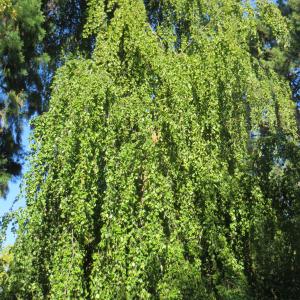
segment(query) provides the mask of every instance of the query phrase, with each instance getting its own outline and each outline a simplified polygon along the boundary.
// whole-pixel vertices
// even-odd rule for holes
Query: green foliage
[[[88,1],[88,17],[84,31],[85,37],[96,36],[96,45],[92,58],[81,57],[69,60],[55,75],[49,111],[36,119],[32,144],[31,169],[26,176],[26,192],[27,206],[18,217],[18,238],[12,249],[14,256],[6,289],[8,298],[29,299],[267,299],[283,297],[285,287],[291,297],[299,292],[299,279],[295,276],[280,287],[286,260],[290,259],[289,267],[297,268],[298,254],[292,251],[277,207],[282,195],[274,196],[279,184],[284,195],[289,191],[295,199],[299,192],[298,183],[284,185],[284,178],[292,176],[300,170],[281,166],[274,158],[285,159],[286,151],[280,152],[280,142],[292,152],[298,147],[293,103],[287,82],[276,72],[271,64],[264,63],[260,56],[266,45],[266,39],[256,30],[259,26],[273,34],[272,38],[284,49],[288,41],[287,25],[274,4],[259,0],[254,8],[248,1],[222,0],[185,0],[149,1]],[[295,231],[293,218],[287,218],[284,223]],[[258,137],[250,138],[256,132]]]
[[[284,0],[278,0],[278,5],[282,15],[286,17],[287,23],[289,30],[291,39],[290,40],[290,47],[286,49],[282,49],[276,42],[270,33],[265,31],[265,38],[268,44],[268,47],[266,47],[262,56],[264,60],[274,68],[278,72],[284,76],[291,81],[291,85],[294,99],[299,102],[300,98],[300,79],[299,81],[300,72],[299,74],[300,60],[300,2],[296,0],[282,1]]]
[[[3,248],[0,254],[0,295],[4,296],[4,298],[6,294],[7,282],[8,282],[10,265],[11,265],[13,260],[13,256],[10,250],[10,247]]]
[[[261,245],[259,246],[260,264],[259,272],[263,283],[262,289],[272,291],[267,297],[274,297],[275,294],[281,299],[297,299],[299,292],[299,276],[300,272],[299,265],[299,237],[300,203],[299,150],[299,144],[290,140],[283,131],[279,130],[276,134],[271,134],[265,129],[260,147],[262,153],[261,157],[256,156],[254,159],[258,162],[255,168],[261,179],[260,184],[266,198],[272,199],[274,211],[274,216],[273,218],[277,220],[276,224],[272,219],[268,223],[268,231],[266,227],[261,233],[261,239],[266,241],[265,247]],[[265,38],[269,47],[265,47],[264,53],[261,57],[261,61],[275,69],[280,74],[289,80],[292,90],[293,99],[299,104],[299,69],[300,63],[299,59],[300,47],[299,32],[300,5],[299,1],[290,0],[292,1],[278,1],[279,7],[282,13],[286,18],[290,33],[290,48],[282,49],[276,42],[270,33],[266,31]],[[298,125],[298,136],[300,127],[299,108],[295,108],[295,113]],[[277,255],[275,256],[268,250],[273,248],[272,252],[276,251]],[[272,242],[271,237],[276,234],[276,240]],[[273,257],[270,261],[269,257]]]

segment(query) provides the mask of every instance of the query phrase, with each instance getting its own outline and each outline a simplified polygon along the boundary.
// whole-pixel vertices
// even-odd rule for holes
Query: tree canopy
[[[87,4],[86,22],[81,31],[80,41],[89,43],[93,56],[78,53],[72,57],[55,73],[49,110],[35,120],[32,142],[31,169],[26,176],[25,194],[28,206],[18,215],[18,238],[12,249],[13,257],[2,292],[4,299],[296,299],[300,292],[300,251],[299,247],[300,209],[299,142],[295,114],[296,105],[292,98],[288,79],[264,56],[268,50],[288,51],[290,42],[288,24],[276,5],[265,0],[249,1],[223,0],[135,0],[89,0]]]

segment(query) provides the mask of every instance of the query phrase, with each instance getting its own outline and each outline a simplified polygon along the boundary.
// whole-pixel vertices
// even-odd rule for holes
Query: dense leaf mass
[[[91,59],[83,58],[71,59],[55,75],[49,112],[36,119],[32,146],[31,169],[26,178],[27,207],[18,217],[18,238],[13,248],[14,257],[2,294],[9,299],[296,299],[300,292],[299,273],[299,246],[295,240],[299,235],[299,160],[294,103],[290,98],[289,84],[275,70],[271,64],[263,63],[259,56],[267,47],[257,26],[262,26],[271,32],[273,40],[283,49],[288,46],[287,25],[276,6],[264,0],[253,1],[219,0],[181,0],[153,1],[111,0],[103,1],[89,0],[88,17],[84,31],[84,37],[96,36],[95,50]]]

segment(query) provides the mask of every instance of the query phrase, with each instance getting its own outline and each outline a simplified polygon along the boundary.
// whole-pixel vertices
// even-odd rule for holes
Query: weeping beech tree
[[[264,0],[258,1],[216,0],[179,0],[155,1],[109,0],[105,1],[89,0],[88,17],[84,32],[86,38],[95,37],[95,49],[91,59],[79,58],[70,60],[55,75],[49,112],[37,118],[32,143],[31,169],[26,177],[25,191],[27,206],[18,217],[18,237],[12,251],[14,256],[2,294],[9,299],[290,299],[299,282],[295,276],[282,288],[282,269],[295,273],[295,251],[288,242],[271,194],[264,191],[264,183],[270,171],[262,168],[272,166],[283,172],[285,159],[278,154],[283,140],[291,147],[296,147],[295,107],[290,97],[289,85],[260,56],[267,46],[257,26],[268,30],[276,44],[283,48],[288,45],[287,28],[284,20],[276,6]],[[284,257],[289,255],[292,262],[286,267]]]

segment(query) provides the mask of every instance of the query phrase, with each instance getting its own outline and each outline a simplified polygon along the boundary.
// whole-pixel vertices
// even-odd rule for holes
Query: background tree
[[[7,184],[12,175],[19,175],[21,168],[18,158],[22,153],[20,143],[22,128],[22,120],[35,114],[47,110],[49,95],[49,89],[55,69],[61,65],[69,54],[76,55],[76,51],[89,53],[90,43],[87,39],[84,45],[81,39],[81,33],[86,11],[85,6],[85,1],[51,0],[44,1],[38,0],[20,0],[16,1],[8,0],[0,0],[0,7],[0,87],[0,138],[0,196],[5,196],[7,189]]]
[[[23,92],[34,82],[34,74],[41,59],[41,54],[37,50],[37,44],[42,41],[44,33],[41,27],[43,21],[43,17],[40,8],[40,1],[21,1],[1,0],[0,5],[0,34],[1,38],[0,47],[0,69],[1,73],[0,82],[1,86],[0,97],[1,126],[0,133],[1,137],[0,148],[0,195],[2,196],[7,188],[7,182],[11,175],[17,175],[20,170],[20,165],[14,160],[14,156],[20,148],[20,141],[21,121],[20,111],[23,106],[25,96]]]
[[[274,219],[277,218],[277,225],[268,228],[272,237],[275,232],[280,233],[285,245],[282,249],[285,249],[283,253],[277,257],[277,263],[271,260],[266,264],[261,264],[262,269],[256,271],[262,272],[261,277],[267,279],[262,281],[263,287],[271,290],[279,290],[279,299],[296,299],[299,292],[300,285],[298,280],[300,273],[299,249],[300,207],[299,144],[292,142],[281,128],[281,118],[277,116],[277,129],[275,134],[270,132],[268,126],[262,126],[260,131],[259,148],[253,158],[255,163],[254,168],[260,179],[260,185],[266,199],[271,199],[275,213]],[[272,68],[281,76],[290,81],[291,87],[291,95],[297,105],[295,107],[295,115],[298,122],[298,136],[299,134],[299,69],[300,63],[299,56],[300,50],[299,29],[300,5],[299,1],[278,1],[279,7],[282,13],[287,19],[291,38],[289,47],[285,49],[281,48],[274,37],[273,32],[266,27],[259,24],[258,30],[260,37],[260,41],[264,46],[262,52],[256,54],[261,63]],[[275,239],[271,243],[270,239],[266,239],[268,246],[262,247],[258,254],[266,260],[270,254],[268,249],[272,243],[274,249],[278,247]],[[272,276],[268,278],[265,274],[272,274]],[[276,286],[276,288],[269,289],[269,286]],[[277,253],[280,253],[279,248]]]

